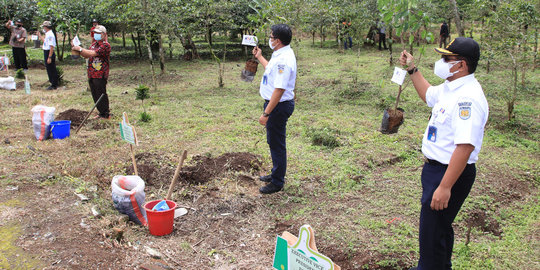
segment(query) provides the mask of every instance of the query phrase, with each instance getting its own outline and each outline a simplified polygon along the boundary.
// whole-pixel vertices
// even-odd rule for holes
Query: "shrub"
[[[307,135],[311,138],[312,144],[313,145],[320,145],[325,146],[331,148],[335,148],[341,146],[341,144],[338,139],[337,134],[340,132],[329,128],[324,127],[326,128],[309,128],[307,132]]]
[[[19,79],[23,79],[25,78],[25,74],[23,69],[21,68],[22,69],[18,69],[15,74],[15,78]]]

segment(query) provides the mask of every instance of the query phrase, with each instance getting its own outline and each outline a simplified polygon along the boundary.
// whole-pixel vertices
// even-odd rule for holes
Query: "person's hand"
[[[259,123],[264,126],[266,126],[266,124],[268,120],[269,117],[267,116],[261,115],[259,119]]]
[[[405,67],[405,69],[410,70],[411,70],[415,67],[414,60],[413,56],[405,50],[401,53],[399,60],[401,65]]]
[[[258,47],[254,47],[253,51],[252,52],[253,56],[256,58],[258,58],[262,56],[262,50]]]
[[[80,51],[81,49],[81,47],[79,46],[73,46],[72,49],[74,51]]]
[[[443,210],[448,207],[448,203],[451,196],[451,189],[439,186],[435,191],[432,198],[431,203],[431,209],[436,210]]]
[[[47,64],[51,64],[52,63],[52,59],[53,58],[49,57],[47,59]]]

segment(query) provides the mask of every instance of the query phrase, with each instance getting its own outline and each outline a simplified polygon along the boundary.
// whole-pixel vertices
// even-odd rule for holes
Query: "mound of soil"
[[[397,108],[397,110],[392,109],[388,109],[384,111],[383,119],[381,125],[380,131],[384,134],[390,134],[397,133],[399,128],[403,123],[404,119],[404,110],[400,108]]]
[[[178,181],[188,183],[199,184],[207,182],[229,171],[238,172],[259,172],[261,168],[262,163],[259,156],[245,152],[239,152],[235,153],[226,153],[220,156],[214,158],[204,155],[197,155],[192,158],[193,165],[189,166],[184,166],[181,171]],[[158,187],[162,185],[167,186],[171,181],[175,171],[177,161],[171,159],[163,155],[152,153],[140,153],[135,156],[139,176],[146,181],[147,185]],[[125,166],[127,174],[133,174],[134,171],[129,158],[130,165]]]
[[[256,172],[260,171],[262,163],[259,156],[245,152],[238,152],[234,153],[227,153],[215,158],[200,155],[192,157],[196,165],[185,167],[181,173],[181,179],[184,181],[197,184],[206,182],[228,171],[241,171],[248,172],[252,171]]]
[[[384,270],[405,269],[409,269],[410,266],[405,263],[406,259],[406,254],[382,254],[370,251],[358,252],[354,252],[352,255],[345,252],[339,248],[330,246],[331,247],[326,247],[318,247],[319,251],[330,258],[335,263],[341,267],[341,269],[365,269]],[[378,262],[385,260],[390,260],[395,261],[393,265],[379,265]]]
[[[475,227],[485,232],[491,233],[496,236],[501,236],[502,233],[499,222],[493,218],[488,216],[486,212],[481,210],[474,210],[469,213],[466,222],[469,227]]]
[[[17,82],[16,85],[16,90],[24,90],[25,84],[25,82],[23,81],[19,81],[21,82]]]
[[[71,129],[76,129],[82,122],[88,113],[88,112],[80,110],[74,109],[68,109],[68,110],[61,112],[56,118],[55,116],[55,120],[70,120],[71,122]]]
[[[166,156],[154,153],[142,153],[135,155],[137,165],[138,175],[145,181],[147,186],[151,186],[160,187],[161,185],[166,186],[169,184],[175,172],[174,161],[167,157]],[[128,159],[129,164],[125,168],[128,175],[133,175],[134,171],[133,167],[131,163],[131,159]]]

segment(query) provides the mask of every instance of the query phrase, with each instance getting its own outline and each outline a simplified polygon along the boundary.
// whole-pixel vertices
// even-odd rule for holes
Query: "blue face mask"
[[[102,35],[97,33],[94,34],[94,38],[97,42],[98,41],[102,40]]]

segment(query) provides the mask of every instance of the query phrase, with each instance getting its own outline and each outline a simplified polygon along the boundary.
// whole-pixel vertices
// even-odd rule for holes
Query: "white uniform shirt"
[[[473,73],[450,82],[446,81],[441,85],[429,87],[426,93],[426,101],[428,106],[432,108],[432,114],[430,120],[423,137],[422,150],[423,154],[429,159],[436,160],[444,164],[448,164],[457,144],[470,144],[475,147],[469,158],[467,164],[475,163],[478,159],[478,154],[481,148],[484,131],[484,127],[487,121],[489,112],[488,104],[479,82],[475,78]]]
[[[43,47],[42,45],[43,50],[50,50],[50,46],[56,47],[56,42],[53,31],[51,30],[50,30],[46,32],[44,40]]]
[[[267,65],[260,84],[260,94],[263,99],[270,100],[275,88],[280,88],[285,90],[285,91],[280,100],[280,102],[291,100],[294,98],[294,91],[297,68],[295,54],[288,44],[273,53],[270,60]]]

